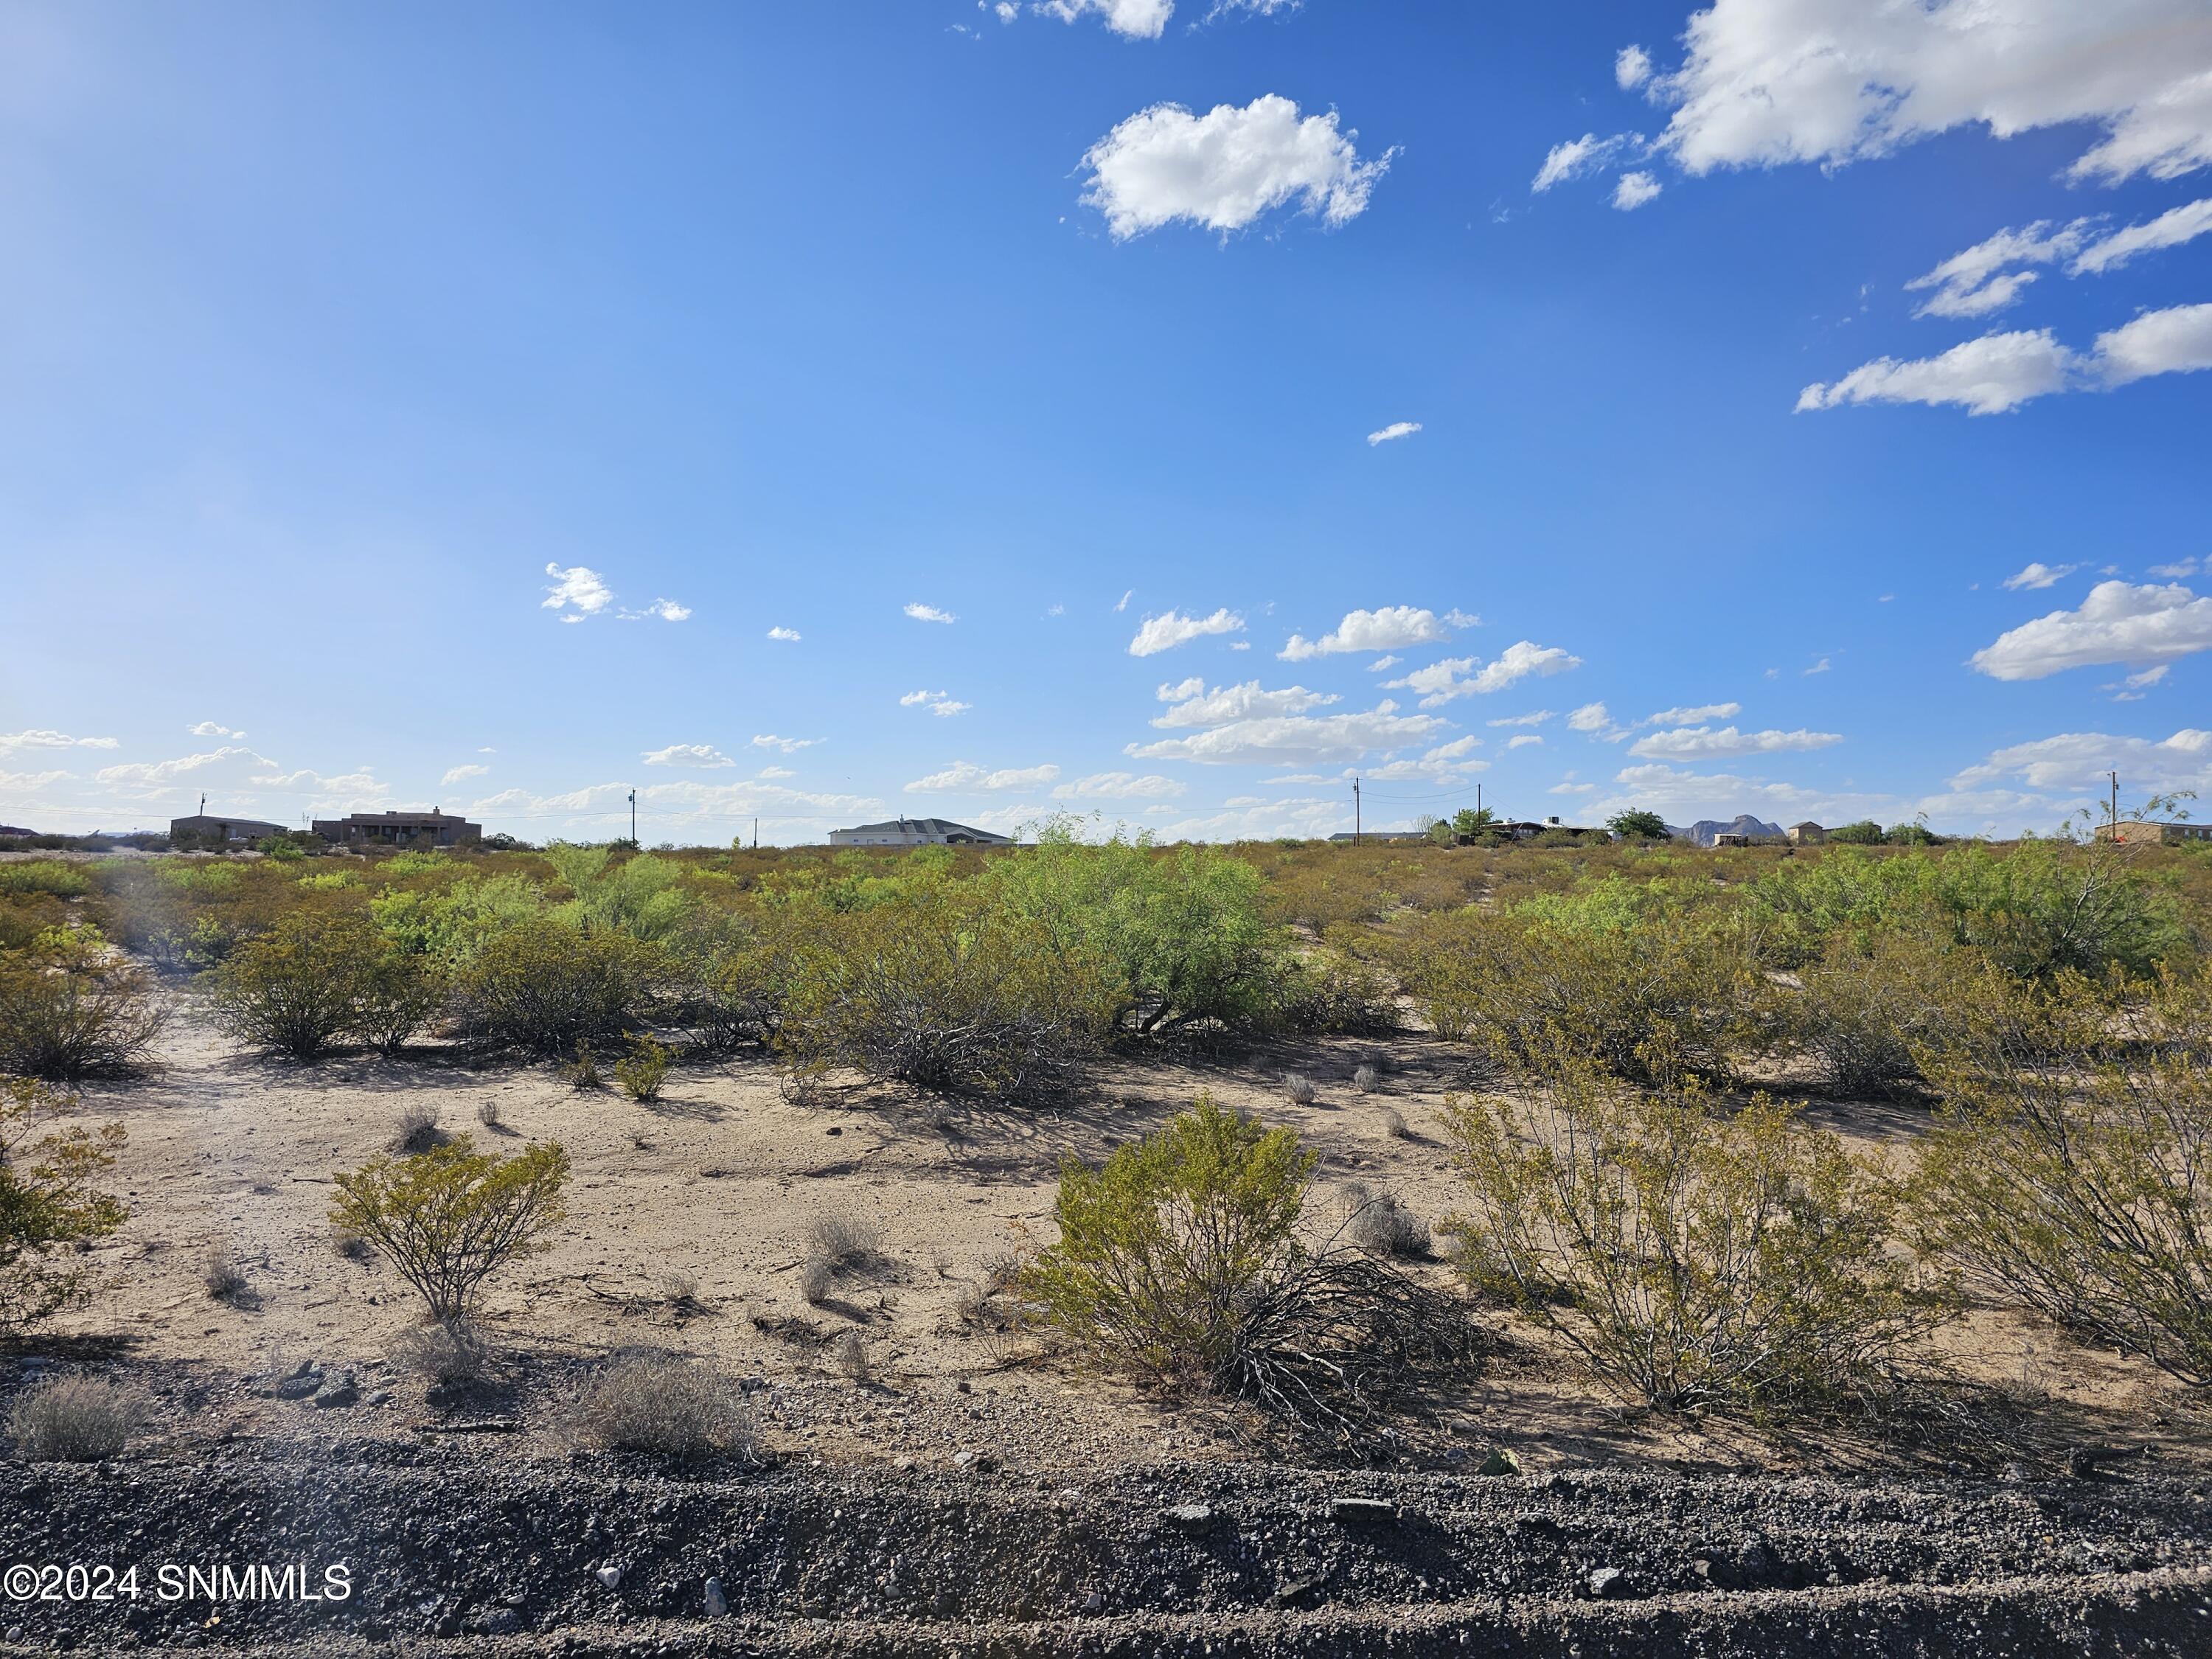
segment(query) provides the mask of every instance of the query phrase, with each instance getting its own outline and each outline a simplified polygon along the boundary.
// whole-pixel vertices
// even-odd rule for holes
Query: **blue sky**
[[[1060,809],[1204,838],[1348,829],[1357,773],[1373,828],[1484,799],[1513,815],[1910,818],[1960,832],[2052,827],[2119,768],[2126,793],[2212,786],[2212,17],[2199,0],[1965,0],[1881,10],[1850,0],[1547,7],[1186,0],[821,0],[811,5],[146,6],[77,0],[0,9],[0,821],[67,830],[157,824],[198,803],[281,821],[359,807],[446,805],[529,838],[617,833],[635,787],[647,841],[807,840],[860,819],[927,812],[1002,828]]]

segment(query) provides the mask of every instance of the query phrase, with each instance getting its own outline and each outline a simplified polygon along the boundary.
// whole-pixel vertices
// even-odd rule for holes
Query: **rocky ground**
[[[1488,1476],[1316,1471],[1248,1462],[1130,1464],[1104,1473],[1010,1468],[985,1454],[962,1468],[683,1468],[589,1452],[520,1462],[483,1436],[331,1443],[312,1458],[247,1442],[191,1462],[151,1457],[102,1467],[0,1465],[0,1560],[138,1566],[137,1598],[11,1601],[0,1651],[493,1654],[1113,1655],[1620,1654],[2203,1654],[2212,1650],[2212,1485],[2174,1480],[1850,1481],[1601,1471]],[[342,1565],[351,1592],[343,1601],[204,1595],[175,1570],[268,1564],[323,1590]]]

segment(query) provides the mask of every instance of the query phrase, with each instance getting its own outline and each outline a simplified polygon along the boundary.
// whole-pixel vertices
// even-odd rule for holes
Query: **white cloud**
[[[64,770],[49,770],[37,773],[0,771],[0,792],[29,792],[42,789],[76,775]]]
[[[872,797],[802,792],[774,782],[750,781],[711,784],[696,779],[641,786],[636,790],[639,811],[656,830],[709,830],[715,840],[724,839],[738,823],[758,814],[777,829],[822,831],[856,815],[879,811],[884,803]],[[604,839],[612,823],[627,822],[629,783],[608,782],[554,793],[539,793],[515,787],[469,804],[466,812],[492,826],[503,820],[530,823],[539,834],[576,833]]]
[[[0,733],[0,753],[22,749],[53,749],[78,747],[99,749],[113,749],[118,746],[118,739],[108,737],[73,737],[53,730],[31,729],[10,734]],[[195,729],[193,735],[216,735],[220,733],[203,733]]]
[[[762,780],[779,780],[796,776],[797,773],[790,769],[771,765],[759,769],[756,775]]]
[[[2166,373],[2185,373],[2212,368],[2212,302],[2146,312],[2121,326],[2097,337],[2090,372],[2106,384],[2115,386]]]
[[[1601,140],[1593,132],[1552,147],[1531,185],[1532,192],[1543,193],[1559,184],[1602,168],[1629,148],[1641,144],[1638,135],[1622,133]]]
[[[1907,291],[1935,290],[1913,314],[1918,317],[1966,318],[1986,315],[2010,306],[2027,285],[2036,280],[2035,272],[2009,270],[2009,266],[2051,264],[2071,257],[2080,250],[2093,221],[2081,218],[2054,231],[2050,221],[2038,221],[2021,229],[2006,228],[1936,266],[1931,271],[1905,284]]]
[[[925,704],[950,695],[941,690],[918,690],[902,696],[899,700],[901,706],[909,707]]]
[[[1635,723],[1639,726],[1686,726],[1717,720],[1729,720],[1741,713],[1741,705],[1735,701],[1719,703],[1672,708],[1655,712]]]
[[[1638,45],[1631,45],[1621,49],[1616,55],[1614,67],[1616,83],[1622,90],[1632,90],[1646,83],[1652,73],[1652,60],[1644,48]]]
[[[954,623],[957,619],[953,614],[930,605],[917,602],[906,605],[903,608],[903,614],[908,617],[921,622],[945,624]]]
[[[470,763],[457,766],[448,769],[441,779],[441,785],[451,785],[488,775],[490,769],[487,765]]]
[[[1369,434],[1365,441],[1371,447],[1411,436],[1423,430],[1423,423],[1417,422],[1399,421]]]
[[[1832,669],[1832,661],[1830,657],[1823,655],[1812,665],[1801,672],[1804,677],[1810,677],[1829,672]]]
[[[754,735],[750,741],[752,745],[758,748],[773,749],[787,755],[819,744],[825,740],[819,738],[799,739],[769,734]]]
[[[1082,158],[1091,176],[1083,200],[1103,213],[1115,240],[1126,240],[1181,219],[1226,234],[1249,226],[1262,215],[1293,199],[1334,228],[1363,212],[1395,150],[1363,162],[1355,148],[1356,132],[1340,130],[1336,112],[1300,118],[1297,104],[1269,94],[1241,108],[1224,103],[1200,117],[1178,104],[1160,103],[1123,120]]]
[[[215,721],[203,720],[185,728],[186,734],[197,737],[243,740],[246,736],[246,732],[224,726]],[[0,747],[5,747],[7,739],[0,738]],[[112,739],[107,746],[112,746]]]
[[[2152,221],[2117,230],[2083,249],[2069,267],[2069,274],[2100,274],[2119,267],[2142,253],[2179,246],[2212,231],[2212,197],[2172,208]]]
[[[1448,627],[1476,626],[1479,618],[1455,611],[1443,620],[1429,609],[1401,605],[1353,610],[1346,614],[1335,629],[1311,641],[1295,633],[1278,655],[1280,660],[1301,661],[1322,655],[1376,651],[1387,651],[1413,645],[1440,642],[1451,638]]]
[[[1620,175],[1611,199],[1611,205],[1620,211],[1632,211],[1647,204],[1662,193],[1663,187],[1651,173],[1641,171],[1632,171]]]
[[[2115,183],[2140,173],[2172,179],[2212,161],[2212,11],[2193,0],[1915,0],[1914,3],[1873,4],[1865,0],[1719,0],[1689,18],[1682,68],[1654,82],[1654,92],[1675,108],[1660,143],[1688,172],[1803,161],[1831,166],[1879,155],[1955,127],[1982,124],[1998,137],[2082,121],[2103,127],[2105,136],[2071,164],[2069,176]]]
[[[1512,737],[1508,742],[1507,746],[1510,750],[1528,746],[1539,746],[1544,744],[1544,739],[1540,735],[1531,733],[1522,733]]]
[[[2033,562],[2018,572],[2003,580],[2000,586],[2008,590],[2045,590],[2082,568],[2081,564],[2073,563],[2058,566],[2049,566],[2039,562]]]
[[[796,630],[781,625],[772,627],[768,630],[766,637],[773,641],[793,642],[800,641],[802,635]]]
[[[100,783],[161,785],[195,774],[222,768],[228,763],[274,769],[277,763],[247,748],[226,745],[211,751],[152,763],[131,763],[103,768],[94,775]]]
[[[1596,793],[1600,787],[1598,784],[1573,781],[1570,774],[1568,779],[1551,787],[1547,793],[1557,795],[1566,796],[1583,795]]]
[[[969,711],[972,707],[970,703],[945,697],[930,704],[931,713],[937,717],[950,718]]]
[[[968,711],[973,705],[951,698],[948,692],[922,690],[902,695],[899,700],[902,707],[927,706],[933,714],[940,717],[951,717]]]
[[[1788,732],[1774,729],[1743,732],[1732,725],[1718,728],[1701,726],[1651,732],[1632,744],[1629,752],[1638,757],[1663,759],[1709,758],[1778,752],[1808,751],[1829,747],[1844,740],[1841,734],[1800,729]]]
[[[2195,557],[2191,556],[2176,562],[2149,566],[2148,572],[2151,575],[2170,580],[2185,578],[2199,573],[2200,569],[2212,568],[2212,564],[2203,564]]]
[[[1483,739],[1469,735],[1427,750],[1421,757],[1424,762],[1434,764],[1441,764],[1467,761],[1473,758],[1473,751],[1482,744]]]
[[[1578,707],[1568,714],[1566,723],[1570,729],[1587,733],[1603,733],[1613,726],[1606,703],[1595,702]]]
[[[1340,701],[1339,696],[1294,686],[1278,690],[1263,690],[1258,679],[1205,691],[1201,683],[1186,681],[1182,686],[1160,688],[1161,698],[1173,702],[1170,708],[1151,722],[1155,727],[1171,728],[1217,726],[1239,720],[1302,714]],[[1179,694],[1169,700],[1170,692]]]
[[[1124,771],[1111,771],[1093,775],[1056,786],[1052,792],[1054,799],[1162,799],[1179,797],[1186,792],[1186,786],[1178,781],[1155,774],[1139,775]]]
[[[1492,727],[1531,726],[1543,724],[1555,717],[1553,710],[1544,709],[1519,715],[1490,720],[1486,724]]]
[[[2075,373],[2075,355],[2045,329],[1989,335],[1960,343],[1934,358],[1905,361],[1885,356],[1866,363],[1832,383],[1814,383],[1803,388],[1796,406],[1799,413],[1875,401],[1964,405],[1972,416],[2004,412],[2033,398],[2064,389]]]
[[[1086,14],[1098,14],[1109,29],[1131,39],[1159,39],[1174,9],[1174,0],[1039,0],[1036,10],[1071,23]],[[1012,21],[1003,6],[999,14],[1004,21]]]
[[[625,610],[620,612],[622,618],[627,620],[638,620],[653,617],[673,623],[679,623],[689,619],[693,613],[690,608],[672,600],[658,598],[642,611],[634,611]]]
[[[1306,767],[1356,763],[1370,755],[1430,738],[1443,729],[1446,722],[1431,716],[1397,714],[1387,706],[1371,712],[1324,715],[1298,715],[1240,720],[1188,736],[1127,746],[1126,752],[1139,759],[1172,759],[1212,764],[1284,764]]]
[[[2094,586],[2077,611],[2056,611],[2007,632],[1972,658],[1972,665],[1983,673],[2006,681],[2038,679],[2075,667],[2110,662],[2142,669],[2212,648],[2212,598],[2199,599],[2180,584],[2135,586],[2120,580],[2107,580]]]
[[[1040,787],[1059,778],[1060,768],[1048,764],[1024,769],[990,769],[961,760],[941,770],[908,783],[904,788],[909,793],[934,792],[996,792]]]
[[[2055,791],[2081,790],[2103,795],[2107,770],[2118,770],[2132,793],[2165,793],[2182,788],[2212,793],[2212,731],[2184,728],[2162,741],[2098,733],[2067,733],[1996,750],[1981,763],[1956,775],[1949,781],[1957,788],[1976,787],[2011,776],[2035,790]]]
[[[545,574],[556,578],[540,607],[566,613],[560,619],[564,622],[579,622],[606,609],[615,599],[598,572],[581,565],[565,568],[550,562],[545,568]]]
[[[1245,626],[1244,617],[1224,607],[1204,617],[1186,617],[1173,609],[1160,616],[1146,617],[1127,648],[1129,655],[1142,657],[1159,653],[1200,637],[1242,631]]]
[[[1374,659],[1365,665],[1367,672],[1379,672],[1397,665],[1402,659],[1394,652]]]
[[[679,766],[690,768],[718,768],[737,764],[734,760],[711,744],[672,744],[659,750],[644,752],[643,758],[646,764],[659,766]]]
[[[1387,689],[1406,689],[1423,693],[1422,708],[1435,708],[1467,695],[1492,695],[1531,676],[1544,677],[1579,668],[1582,659],[1559,647],[1542,647],[1525,640],[1515,643],[1480,670],[1475,669],[1476,658],[1446,659],[1385,684]]]
[[[1121,598],[1112,608],[1116,614],[1125,611],[1133,594],[1133,589],[1126,590]]]

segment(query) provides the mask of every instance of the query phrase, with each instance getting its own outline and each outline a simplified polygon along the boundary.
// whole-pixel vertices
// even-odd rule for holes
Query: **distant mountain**
[[[1784,833],[1780,826],[1765,822],[1744,813],[1731,821],[1702,820],[1686,828],[1668,826],[1669,834],[1675,837],[1690,840],[1701,847],[1711,848],[1717,836],[1723,833],[1737,834],[1755,837],[1780,838]]]

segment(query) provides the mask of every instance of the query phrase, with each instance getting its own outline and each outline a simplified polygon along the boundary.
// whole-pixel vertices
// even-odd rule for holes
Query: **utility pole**
[[[2117,771],[2108,772],[2111,786],[2110,808],[2111,837],[2117,842],[2118,837],[2118,787]]]
[[[634,848],[637,845],[636,812],[636,793],[634,787],[629,790],[628,797],[630,814],[630,840]]]
[[[1478,796],[1477,812],[1479,817],[1483,810],[1483,786],[1478,781]]]
[[[753,820],[753,848],[757,851],[759,845],[759,820],[756,815]]]
[[[1356,776],[1352,783],[1355,799],[1355,845],[1359,844],[1362,832],[1361,804],[1361,789],[1360,780]]]

